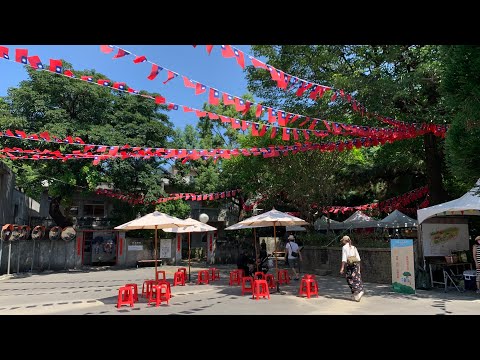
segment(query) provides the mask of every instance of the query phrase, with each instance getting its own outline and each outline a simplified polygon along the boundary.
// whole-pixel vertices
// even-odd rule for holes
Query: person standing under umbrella
[[[294,280],[299,280],[300,269],[297,273],[297,268],[299,269],[299,261],[301,261],[302,260],[301,255],[298,244],[295,242],[295,238],[294,235],[289,235],[287,239],[287,242],[285,248],[285,256],[287,257],[288,261],[289,264],[294,274]]]

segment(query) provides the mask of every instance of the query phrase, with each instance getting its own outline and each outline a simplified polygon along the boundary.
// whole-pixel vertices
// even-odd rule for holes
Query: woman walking
[[[355,301],[359,302],[364,294],[363,285],[361,278],[361,274],[360,263],[361,259],[359,254],[357,248],[351,244],[351,240],[349,236],[344,236],[341,240],[343,245],[342,250],[342,261],[340,270],[340,274],[345,274],[347,282],[351,290],[353,298]]]

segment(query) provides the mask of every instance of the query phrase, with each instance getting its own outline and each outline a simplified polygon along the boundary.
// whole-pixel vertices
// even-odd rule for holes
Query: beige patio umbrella
[[[180,227],[174,228],[165,228],[161,229],[165,232],[180,233],[188,233],[188,274],[189,278],[188,280],[190,283],[191,279],[190,273],[191,271],[191,264],[190,259],[191,261],[190,234],[193,232],[203,232],[214,231],[218,229],[214,227],[189,217],[189,218],[183,220],[187,226]]]
[[[158,243],[157,231],[158,229],[169,228],[174,228],[178,227],[185,226],[185,221],[175,217],[156,211],[128,222],[113,228],[119,230],[149,230],[154,229],[155,231],[154,257],[155,263],[155,280],[158,280],[157,269],[157,241]]]
[[[274,246],[276,251],[276,226],[308,225],[309,223],[302,219],[274,209],[256,216],[245,219],[238,223],[229,227],[225,228],[225,230],[231,230],[234,226],[233,230],[243,227],[266,227],[273,226],[274,230]],[[276,273],[278,270],[278,262],[277,255],[275,252],[275,267]],[[277,293],[280,292],[278,281],[277,282]]]

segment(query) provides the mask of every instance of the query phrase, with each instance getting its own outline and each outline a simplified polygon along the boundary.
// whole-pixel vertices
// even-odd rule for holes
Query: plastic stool
[[[129,286],[133,288],[133,294],[134,302],[138,302],[138,287],[136,283],[129,283],[131,284],[127,284],[124,286]]]
[[[173,286],[180,285],[186,286],[185,285],[185,276],[183,271],[178,271],[174,273],[174,275]]]
[[[209,284],[209,271],[207,270],[200,270],[199,272],[198,270],[197,283],[198,284]]]
[[[211,281],[215,281],[216,279],[220,279],[220,274],[218,269],[214,268],[210,268],[208,269],[209,273],[209,280]]]
[[[171,291],[171,285],[169,281],[165,280],[159,280],[155,283],[158,285],[166,284],[165,285],[167,286],[170,298],[171,296],[172,298]]]
[[[288,272],[288,270],[278,270],[277,274],[277,278],[279,285],[285,284],[289,284],[290,282],[290,278]]]
[[[258,301],[260,296],[264,297],[262,298],[268,297],[268,299],[270,299],[270,295],[269,293],[267,281],[262,279],[256,279],[258,280],[254,280],[253,287],[252,298],[254,298]]]
[[[159,274],[162,274],[163,278],[163,279],[160,280],[166,280],[166,272],[162,270],[160,270],[156,272],[156,279],[154,280],[159,280]]]
[[[150,294],[152,286],[156,284],[156,280],[145,280],[142,286],[142,296],[148,298]]]
[[[184,267],[180,267],[182,268],[178,268],[177,271],[180,271],[184,273],[184,278],[186,282],[187,276],[187,269]]]
[[[261,280],[266,280],[266,278],[265,273],[264,273],[260,271],[254,273],[254,280],[260,279]]]
[[[274,289],[276,286],[275,279],[273,274],[266,274],[266,280],[270,289]]]
[[[240,285],[241,283],[241,275],[239,271],[237,270],[232,270],[231,272],[230,270],[230,275],[229,284],[230,286],[235,285]]]
[[[308,299],[309,298],[313,295],[317,295],[317,297],[319,296],[318,291],[318,287],[317,282],[313,278],[309,278],[303,277],[301,280],[299,291],[299,296],[306,295]]]
[[[162,301],[166,301],[168,305],[170,297],[170,294],[169,289],[167,285],[168,284],[163,283],[159,285],[153,285],[152,288],[148,301],[148,305],[149,305],[153,302],[155,302],[155,306],[158,307],[161,303]]]
[[[117,303],[117,308],[119,308],[123,305],[128,305],[131,307],[135,306],[134,305],[133,290],[131,286],[124,286],[119,288]]]
[[[243,278],[242,276],[242,287],[241,294],[244,295],[244,293],[248,292],[253,293],[253,278],[244,276]],[[250,283],[249,286],[247,285],[248,281]]]

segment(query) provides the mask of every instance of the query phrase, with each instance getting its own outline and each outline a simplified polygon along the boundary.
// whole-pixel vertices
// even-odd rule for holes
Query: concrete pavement
[[[292,281],[289,285],[281,285],[282,295],[272,293],[270,300],[261,299],[257,301],[252,299],[251,295],[242,296],[240,286],[228,286],[229,272],[235,265],[216,265],[220,270],[222,278],[208,285],[195,285],[197,270],[208,268],[204,264],[192,266],[192,282],[184,286],[171,287],[173,296],[167,306],[164,302],[160,307],[148,306],[146,300],[142,299],[132,308],[125,306],[119,309],[115,307],[119,287],[127,283],[136,282],[140,289],[144,280],[154,278],[154,268],[92,270],[18,275],[0,280],[0,315],[34,314],[111,315],[141,314],[146,315],[278,315],[283,314],[314,315],[345,315],[349,314],[388,315],[464,315],[480,314],[480,296],[471,291],[460,293],[454,289],[444,293],[441,289],[429,290],[418,290],[416,295],[405,295],[392,292],[389,285],[365,283],[365,295],[359,303],[350,300],[350,291],[344,279],[331,276],[317,276],[321,296],[308,299],[297,296],[298,292],[299,282]],[[178,266],[161,266],[158,270],[165,270],[170,282]]]

